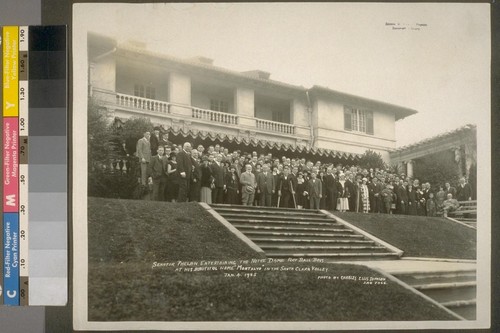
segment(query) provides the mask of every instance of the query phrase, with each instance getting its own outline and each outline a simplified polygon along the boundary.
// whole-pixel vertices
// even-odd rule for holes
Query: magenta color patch
[[[5,117],[3,120],[3,169],[3,212],[18,212],[19,204],[19,155],[18,157],[19,149],[18,143],[19,138],[18,121],[18,117]]]

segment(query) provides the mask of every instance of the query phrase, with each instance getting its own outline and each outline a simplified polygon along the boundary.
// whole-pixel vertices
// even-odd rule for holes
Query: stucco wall
[[[92,63],[90,73],[90,81],[91,85],[95,87],[112,91],[115,91],[116,83],[116,60],[112,57],[106,57],[102,59],[97,63]]]
[[[191,82],[190,77],[179,73],[170,73],[169,78],[169,101],[173,103],[185,105],[191,105]]]
[[[211,104],[211,99],[215,99],[222,100],[226,101],[228,104],[228,112],[231,113],[235,113],[234,110],[234,104],[232,96],[214,95],[208,94],[198,91],[194,91],[193,90],[191,99],[192,103],[193,106],[205,109],[210,110]]]
[[[327,100],[317,100],[318,114],[318,126],[323,129],[338,131],[349,133],[351,131],[344,131],[344,105],[343,103]],[[391,140],[395,140],[395,118],[394,114],[377,110],[371,109],[373,112],[374,130],[374,134],[369,137]],[[349,105],[355,107],[357,105]],[[357,138],[353,136],[352,139]]]
[[[123,94],[134,95],[134,90],[135,84],[141,84],[145,86],[150,86],[155,88],[155,100],[168,101],[168,88],[167,77],[155,76],[149,76],[146,78],[137,78],[126,72],[120,71],[117,74],[116,91]]]
[[[310,116],[308,110],[308,105],[306,100],[303,100],[296,98],[291,102],[292,118],[292,123],[296,125],[305,126],[310,126]]]

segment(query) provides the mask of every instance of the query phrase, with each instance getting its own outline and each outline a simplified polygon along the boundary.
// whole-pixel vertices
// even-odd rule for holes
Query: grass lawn
[[[413,257],[445,258],[456,259],[476,259],[476,231],[443,218],[435,217],[411,216],[402,215],[349,213],[331,212],[335,215],[360,228],[404,251],[404,256]]]
[[[318,321],[453,320],[451,316],[368,268],[360,266],[317,262],[271,262],[250,249],[199,206],[193,203],[177,204],[141,201],[89,198],[89,310],[88,317],[90,321]],[[239,267],[241,260],[251,260]],[[166,265],[153,267],[155,262]],[[365,283],[365,279],[372,279],[372,283]],[[235,261],[227,264],[219,261]]]

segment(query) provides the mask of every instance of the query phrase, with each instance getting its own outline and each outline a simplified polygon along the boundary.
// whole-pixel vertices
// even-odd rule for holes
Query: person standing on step
[[[296,190],[296,181],[290,174],[290,167],[286,165],[283,169],[283,173],[279,179],[278,188],[279,188],[278,193],[279,198],[280,202],[280,207],[289,208],[294,208],[295,204],[293,198],[295,194]]]
[[[217,153],[215,157],[215,161],[211,164],[212,174],[214,181],[214,186],[212,192],[212,199],[213,203],[219,204],[223,204],[223,196],[225,188],[225,172],[224,167],[222,163],[222,154]]]
[[[273,176],[269,169],[268,163],[264,164],[261,172],[257,174],[257,191],[260,195],[259,204],[261,206],[271,207],[272,203],[272,197],[275,191],[274,189],[275,187],[274,177]]]
[[[158,146],[156,155],[152,157],[150,163],[151,173],[153,184],[152,200],[157,201],[164,201],[164,196],[165,188],[167,180],[167,176],[166,172],[167,170],[166,161],[167,159],[163,156],[164,152],[164,146]]]
[[[320,179],[317,176],[315,171],[311,171],[311,179],[308,181],[306,193],[307,192],[309,196],[310,205],[310,209],[314,209],[319,210],[320,208],[320,200],[322,197],[322,183]]]
[[[255,176],[252,172],[252,167],[250,164],[246,164],[245,169],[246,171],[242,173],[240,179],[240,183],[242,187],[242,205],[248,206],[252,206],[254,200],[254,196],[256,185],[257,187]]]
[[[337,188],[337,199],[338,203],[337,204],[337,210],[341,212],[344,212],[349,210],[349,202],[348,200],[350,196],[349,189],[346,183],[345,174],[341,173],[339,173],[339,180],[336,184]]]
[[[191,145],[188,141],[183,145],[183,149],[177,154],[177,169],[179,177],[179,183],[178,202],[186,202],[188,199],[189,190],[192,173]]]
[[[145,131],[142,138],[137,141],[136,148],[136,154],[139,159],[140,166],[141,172],[141,185],[146,186],[148,185],[149,165],[151,157],[150,135],[150,131]]]
[[[330,166],[327,169],[327,173],[326,173],[324,186],[326,187],[326,209],[330,211],[332,211],[336,210],[337,194],[336,181],[335,177],[333,173],[333,168],[334,167]]]

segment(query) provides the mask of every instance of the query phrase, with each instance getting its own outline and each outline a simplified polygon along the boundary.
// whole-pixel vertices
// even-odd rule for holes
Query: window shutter
[[[372,135],[374,135],[374,127],[373,116],[373,112],[371,111],[367,111],[366,114],[366,133]]]
[[[350,131],[352,130],[351,117],[352,117],[351,113],[351,109],[347,107],[344,107],[344,129]]]

